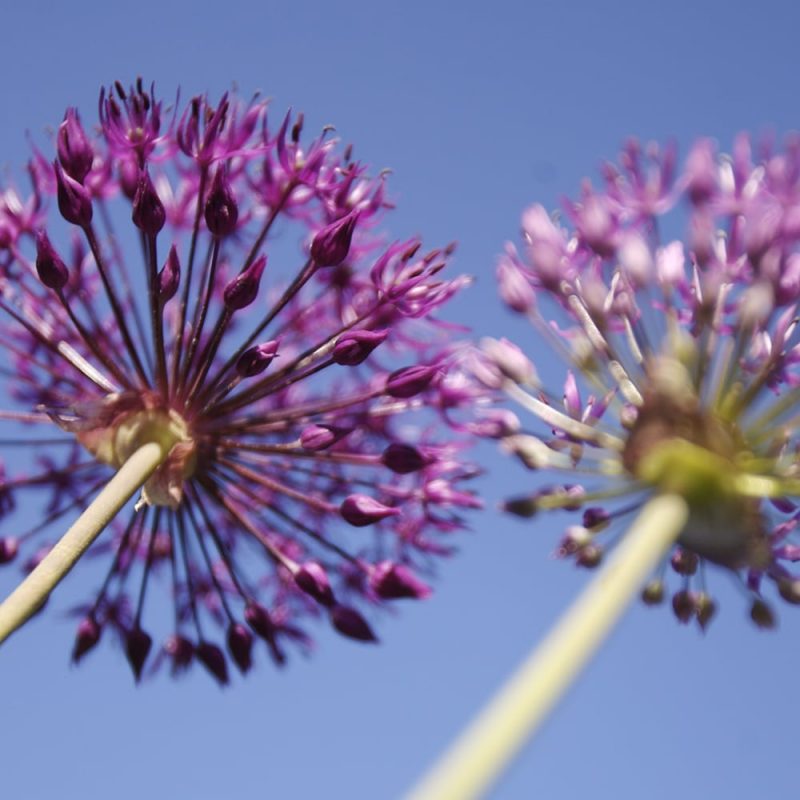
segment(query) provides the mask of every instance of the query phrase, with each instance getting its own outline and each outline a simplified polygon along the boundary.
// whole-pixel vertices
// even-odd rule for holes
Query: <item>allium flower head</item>
[[[800,140],[792,136],[781,151],[764,142],[756,156],[748,136],[737,138],[731,156],[720,155],[710,140],[697,141],[679,171],[674,149],[628,143],[618,164],[604,167],[605,186],[599,190],[586,183],[579,199],[565,202],[564,214],[552,217],[538,204],[523,213],[521,250],[509,244],[497,268],[501,296],[512,311],[526,317],[568,366],[561,391],[548,391],[523,351],[508,341],[486,341],[474,370],[483,383],[505,393],[539,420],[536,429],[508,432],[502,445],[531,469],[564,472],[563,482],[508,501],[505,509],[524,518],[552,508],[572,512],[557,553],[593,568],[633,513],[655,492],[680,493],[688,502],[691,516],[662,572],[643,590],[646,603],[660,602],[669,586],[677,619],[706,625],[716,609],[705,583],[705,564],[718,565],[736,574],[749,595],[752,621],[764,628],[775,624],[769,595],[776,593],[791,604],[800,603],[800,578],[791,570],[800,553],[792,538],[800,520],[800,437],[800,346],[797,313],[800,296]]]
[[[120,517],[93,549],[109,555],[106,577],[93,599],[81,608],[73,656],[78,661],[109,631],[119,637],[137,679],[147,665],[166,660],[178,672],[198,661],[224,684],[230,658],[243,673],[252,665],[254,639],[261,638],[275,662],[284,662],[286,642],[309,643],[301,626],[306,616],[325,615],[338,632],[360,641],[375,639],[363,610],[395,598],[427,596],[430,556],[450,551],[449,537],[462,526],[460,511],[478,503],[459,483],[473,474],[459,459],[460,445],[438,435],[435,412],[451,358],[432,314],[467,281],[440,275],[453,248],[424,251],[418,239],[384,244],[376,232],[387,207],[383,177],[373,178],[327,131],[304,144],[302,116],[285,115],[273,126],[266,102],[194,97],[185,108],[165,106],[140,82],[128,90],[119,84],[100,94],[100,126],[94,131],[70,108],[56,134],[54,157],[36,150],[29,169],[34,191],[27,202],[9,188],[0,197],[0,305],[6,316],[1,339],[8,361],[8,391],[19,406],[1,416],[20,428],[36,465],[8,464],[0,488],[0,514],[10,515],[19,492],[40,497],[43,517],[29,530],[14,530],[6,519],[0,542],[0,562],[22,561],[29,570],[45,553],[52,537],[144,440],[164,438],[172,444],[168,457],[144,485],[136,509]],[[170,626],[153,611],[152,586],[160,579],[175,597]],[[162,637],[161,653],[153,655],[153,633]]]

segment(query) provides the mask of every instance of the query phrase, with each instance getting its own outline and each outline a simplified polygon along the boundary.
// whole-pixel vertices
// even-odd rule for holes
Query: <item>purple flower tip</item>
[[[220,238],[229,235],[235,230],[238,219],[238,206],[224,167],[218,167],[213,179],[205,208],[205,218],[207,227],[213,235]]]
[[[429,365],[416,365],[399,369],[389,375],[386,384],[386,393],[390,396],[403,399],[412,397],[423,391],[429,386],[437,372],[437,367]]]
[[[249,348],[240,356],[236,364],[236,370],[239,376],[244,377],[252,377],[261,373],[269,366],[276,355],[279,347],[279,340],[272,340]]]
[[[229,681],[227,663],[223,651],[217,646],[209,642],[203,641],[198,644],[195,650],[196,657],[216,680],[222,686],[227,685]]]
[[[300,443],[305,449],[315,451],[320,451],[328,448],[344,437],[350,432],[350,428],[313,424],[304,428],[300,436]]]
[[[149,236],[156,236],[164,226],[166,221],[166,211],[153,185],[148,172],[143,170],[138,179],[132,207],[132,221],[142,232]]]
[[[14,560],[18,554],[19,546],[19,540],[15,537],[0,537],[0,564],[5,564]]]
[[[68,108],[63,121],[58,129],[56,145],[59,161],[66,172],[75,180],[82,183],[91,169],[94,157],[93,150],[82,126],[77,111],[73,108]]]
[[[389,469],[398,474],[408,474],[419,470],[431,463],[431,460],[422,453],[415,447],[401,443],[391,443],[384,451],[381,457],[382,463]]]
[[[173,675],[179,673],[187,669],[190,665],[194,656],[195,649],[193,644],[188,638],[175,634],[169,637],[164,644],[164,652],[171,662]]]
[[[134,627],[125,635],[125,648],[128,661],[133,671],[136,682],[140,680],[143,667],[152,646],[152,638],[144,631],[139,627]]]
[[[227,639],[228,649],[234,661],[242,674],[246,674],[252,666],[252,659],[251,654],[253,642],[253,636],[246,627],[240,623],[231,623],[227,632]]]
[[[164,304],[174,297],[177,292],[180,282],[180,264],[176,246],[173,244],[170,249],[167,259],[163,267],[158,276],[158,289],[161,303]]]
[[[60,213],[66,221],[85,228],[91,221],[93,215],[91,198],[88,190],[77,181],[66,173],[58,162],[54,162],[54,166],[57,185],[57,200]]]
[[[60,291],[67,284],[69,277],[69,273],[65,264],[53,248],[47,235],[43,230],[36,234],[36,267],[39,278],[43,285],[55,291]]]
[[[340,219],[325,227],[316,234],[311,244],[311,255],[316,264],[321,267],[331,267],[338,266],[346,259],[350,249],[353,234],[359,214],[355,209]]]
[[[269,648],[273,659],[278,665],[283,665],[286,659],[285,655],[279,647],[276,638],[277,629],[268,611],[262,606],[254,602],[250,602],[246,607],[244,616],[246,621],[258,636],[265,641]]]
[[[224,304],[229,311],[239,310],[248,306],[254,301],[257,295],[261,278],[267,262],[266,256],[260,256],[237,276],[225,287],[223,295]]]
[[[351,330],[340,336],[333,348],[332,357],[333,361],[341,365],[354,366],[363,362],[388,336],[388,330],[373,331],[367,330]]]
[[[430,596],[432,592],[431,588],[416,577],[410,569],[403,565],[388,561],[383,561],[376,565],[370,573],[370,585],[377,595],[384,599],[392,599],[409,598],[424,599]]]
[[[328,576],[324,568],[317,562],[310,561],[300,565],[294,575],[294,579],[297,586],[324,606],[332,606],[335,600]]]
[[[330,619],[335,629],[340,633],[348,637],[359,641],[368,642],[378,642],[377,638],[366,621],[360,613],[352,608],[336,604],[330,611]]]
[[[72,659],[73,663],[78,663],[83,657],[88,652],[98,643],[101,635],[101,628],[91,616],[88,616],[79,623],[75,641],[72,653]]]
[[[399,509],[384,505],[370,496],[359,494],[351,494],[341,503],[340,510],[341,516],[350,524],[357,527],[363,527],[400,513]]]

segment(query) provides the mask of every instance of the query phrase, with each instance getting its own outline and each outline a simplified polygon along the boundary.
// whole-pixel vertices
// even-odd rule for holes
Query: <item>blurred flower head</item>
[[[521,249],[508,245],[497,267],[500,294],[511,310],[527,319],[568,368],[560,390],[552,391],[520,348],[506,340],[486,340],[473,370],[482,382],[519,403],[535,420],[530,429],[509,431],[502,439],[504,448],[531,470],[563,472],[565,481],[507,501],[506,510],[522,517],[559,509],[573,513],[556,552],[586,567],[595,567],[629,518],[655,492],[676,492],[689,501],[690,517],[667,562],[642,593],[646,603],[659,603],[669,591],[677,619],[706,627],[716,608],[704,578],[708,563],[735,573],[749,598],[751,617],[760,628],[774,626],[773,594],[793,604],[800,602],[800,580],[791,569],[800,552],[793,540],[799,521],[800,341],[796,315],[800,298],[800,138],[790,137],[781,149],[764,140],[756,149],[744,134],[735,141],[731,155],[720,155],[712,141],[698,140],[679,169],[674,148],[628,142],[617,165],[605,165],[601,190],[586,182],[579,199],[565,201],[563,214],[550,215],[538,204],[523,213]],[[537,358],[540,373],[550,369],[549,362]]]
[[[474,473],[461,459],[461,445],[441,435],[436,410],[452,358],[451,331],[433,315],[467,280],[441,276],[453,247],[425,251],[417,239],[385,243],[377,232],[387,208],[383,175],[373,178],[327,130],[306,142],[302,115],[271,120],[266,102],[225,95],[216,104],[203,95],[169,108],[140,82],[128,90],[118,83],[100,95],[100,127],[86,127],[77,110],[69,108],[55,136],[55,158],[36,149],[28,168],[33,190],[28,199],[10,187],[0,195],[0,295],[8,392],[17,405],[1,416],[15,430],[22,457],[5,460],[0,511],[9,517],[20,493],[42,507],[36,525],[0,537],[0,562],[20,561],[30,570],[58,534],[143,439],[166,434],[177,444],[143,489],[135,510],[119,518],[91,551],[107,555],[107,568],[96,595],[82,607],[73,656],[78,661],[107,633],[118,636],[137,679],[147,665],[167,661],[176,672],[198,661],[223,684],[228,681],[228,660],[246,673],[258,638],[275,661],[282,664],[287,643],[310,644],[302,626],[309,616],[325,616],[340,634],[366,642],[375,638],[364,611],[397,598],[425,598],[432,557],[450,552],[452,534],[463,526],[461,512],[478,504],[462,483]],[[156,582],[165,582],[175,601],[171,618],[154,613]],[[153,634],[163,643],[153,654]]]

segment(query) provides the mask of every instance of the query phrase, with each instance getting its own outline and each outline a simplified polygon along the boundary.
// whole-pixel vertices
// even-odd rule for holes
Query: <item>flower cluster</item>
[[[435,411],[452,358],[432,314],[467,281],[440,277],[453,248],[423,251],[417,239],[384,244],[375,231],[387,207],[383,176],[373,178],[327,131],[304,145],[302,115],[269,124],[267,102],[224,96],[216,105],[203,95],[169,110],[140,81],[128,90],[118,83],[100,96],[100,125],[94,135],[71,108],[56,132],[54,160],[36,150],[28,168],[33,190],[28,200],[10,188],[0,194],[0,307],[6,315],[1,344],[10,364],[7,387],[17,406],[1,415],[16,431],[35,463],[2,475],[0,514],[11,514],[19,491],[42,495],[43,516],[32,529],[0,537],[0,564],[19,557],[30,570],[48,549],[41,537],[57,533],[143,440],[167,436],[172,444],[168,457],[144,486],[135,510],[115,521],[93,550],[110,555],[107,574],[93,601],[81,608],[73,659],[80,660],[108,630],[119,637],[137,679],[148,662],[168,661],[176,672],[198,661],[223,684],[228,680],[228,657],[245,673],[251,665],[255,638],[263,639],[275,662],[284,662],[286,642],[309,643],[301,625],[304,616],[326,614],[336,631],[359,641],[375,638],[361,607],[397,598],[423,598],[431,591],[419,574],[431,570],[431,556],[449,552],[451,534],[463,526],[461,511],[478,503],[460,484],[474,472],[460,460],[460,445],[439,435]],[[170,584],[175,610],[159,656],[151,659],[153,620],[146,620],[154,576]],[[227,653],[216,643],[212,628],[223,628]],[[59,437],[32,433],[56,425]],[[408,411],[417,411],[418,425],[409,427]]]
[[[736,139],[731,156],[720,155],[712,141],[698,140],[679,169],[674,148],[628,142],[617,165],[605,165],[602,190],[586,182],[579,199],[565,202],[563,215],[551,216],[538,204],[527,209],[522,218],[522,248],[508,245],[496,268],[501,296],[509,308],[528,319],[568,367],[562,397],[545,390],[534,366],[517,346],[505,340],[486,340],[475,370],[482,381],[532,412],[544,428],[539,431],[508,430],[503,446],[531,469],[564,471],[567,481],[506,502],[506,510],[526,518],[544,509],[564,509],[582,514],[565,531],[557,553],[589,568],[599,564],[614,534],[653,492],[680,493],[689,503],[690,517],[666,563],[642,592],[646,603],[660,603],[666,592],[666,570],[678,574],[671,602],[678,620],[706,626],[716,609],[703,575],[708,562],[737,574],[750,600],[750,616],[759,627],[773,627],[776,617],[764,593],[771,584],[788,603],[800,603],[800,579],[790,571],[800,552],[792,539],[799,522],[800,474],[798,424],[800,420],[800,346],[797,311],[800,300],[800,138],[789,138],[782,150],[765,141],[755,153],[748,136]]]

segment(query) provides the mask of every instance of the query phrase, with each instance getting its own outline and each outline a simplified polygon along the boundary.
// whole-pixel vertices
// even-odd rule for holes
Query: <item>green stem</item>
[[[64,577],[117,513],[166,458],[171,448],[171,443],[148,442],[137,449],[125,462],[78,519],[37,566],[0,605],[0,643],[21,626],[44,602],[50,593]]]
[[[662,494],[647,503],[605,565],[520,668],[415,789],[405,800],[465,800],[482,796],[541,723],[604,640],[643,583],[676,540],[688,520],[688,507],[682,496]]]

